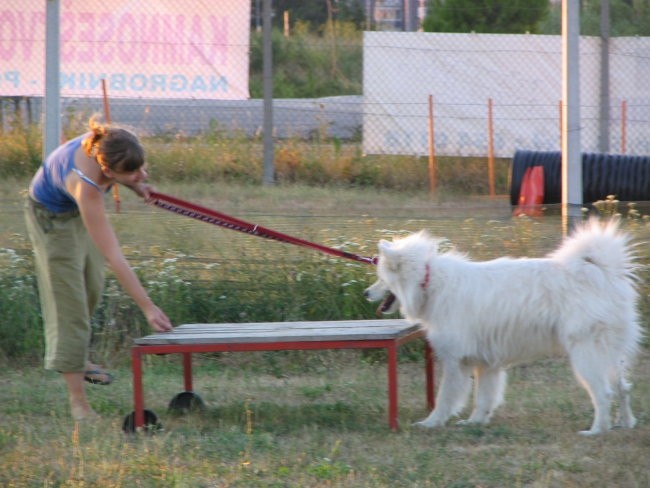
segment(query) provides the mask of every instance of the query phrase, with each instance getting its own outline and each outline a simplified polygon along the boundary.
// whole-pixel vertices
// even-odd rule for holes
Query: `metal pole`
[[[580,52],[579,48],[580,36],[579,0],[562,0],[562,74],[563,78],[562,89],[563,106],[562,119],[563,134],[562,147],[562,215],[563,229],[566,234],[577,223],[581,216],[582,198],[583,194],[582,185],[582,167],[580,131],[580,103],[579,68]]]
[[[264,100],[263,104],[264,108],[263,123],[263,185],[273,185],[275,181],[274,176],[274,152],[273,129],[273,90],[272,67],[272,43],[271,6],[272,0],[263,0],[263,94]]]
[[[60,51],[60,4],[59,0],[47,0],[46,9],[46,43],[45,50],[46,54],[45,65],[45,118],[43,152],[43,159],[61,143],[60,97],[60,61],[59,57]]]
[[[601,43],[600,56],[601,54],[600,71],[600,106],[599,129],[599,149],[601,153],[608,153],[610,149],[609,132],[610,134],[610,83],[609,50],[610,28],[610,7],[609,0],[601,0],[600,35]]]

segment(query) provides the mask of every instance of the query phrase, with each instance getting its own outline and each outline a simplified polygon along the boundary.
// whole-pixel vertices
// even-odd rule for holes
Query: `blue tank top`
[[[71,171],[76,172],[83,180],[101,191],[98,185],[81,172],[74,164],[74,153],[81,145],[82,140],[91,134],[84,134],[63,144],[53,151],[45,160],[33,178],[29,187],[30,196],[54,213],[62,213],[77,209],[77,203],[67,190],[65,186],[66,179]]]

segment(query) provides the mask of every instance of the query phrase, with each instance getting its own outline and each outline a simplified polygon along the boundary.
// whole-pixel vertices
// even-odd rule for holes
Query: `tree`
[[[548,14],[550,9],[549,0],[430,0],[428,5],[427,14],[423,22],[423,30],[427,32],[451,32],[464,33],[468,32],[487,33],[537,33],[540,25]]]
[[[625,36],[646,36],[650,35],[650,3],[646,0],[609,0],[610,4],[610,33],[612,37]],[[581,4],[581,34],[588,36],[598,36],[600,33],[600,15],[601,4],[600,0],[584,0]]]
[[[646,0],[610,0],[610,37],[633,36],[650,36],[650,2]],[[590,36],[600,36],[601,0],[582,0],[580,12],[581,35]],[[561,34],[561,4],[552,5],[550,14],[541,27],[541,34]]]

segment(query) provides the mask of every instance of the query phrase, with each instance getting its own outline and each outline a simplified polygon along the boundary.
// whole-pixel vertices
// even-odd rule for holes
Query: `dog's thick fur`
[[[387,294],[393,294],[397,300],[383,309],[384,313],[396,312],[398,305],[405,319],[422,325],[442,367],[442,377],[434,410],[419,425],[426,427],[443,426],[450,417],[460,413],[472,388],[472,377],[475,385],[475,406],[469,418],[461,423],[487,423],[502,400],[506,384],[506,368],[511,365],[558,353],[567,354],[577,379],[590,395],[595,411],[591,429],[581,432],[587,436],[610,430],[612,402],[617,398],[619,406],[618,422],[621,427],[632,428],[636,422],[630,407],[630,385],[625,378],[625,373],[638,348],[642,335],[637,315],[637,268],[629,236],[621,231],[615,220],[601,224],[594,218],[574,232],[557,251],[543,258],[503,258],[476,263],[453,251],[443,252],[439,250],[440,241],[420,232],[392,242],[380,240],[377,268],[378,280],[364,292],[370,301],[379,300]]]

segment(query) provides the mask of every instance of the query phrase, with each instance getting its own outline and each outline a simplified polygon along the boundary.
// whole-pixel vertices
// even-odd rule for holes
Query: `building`
[[[364,6],[370,28],[377,30],[398,31],[417,31],[419,30],[426,11],[426,0],[365,0]]]

